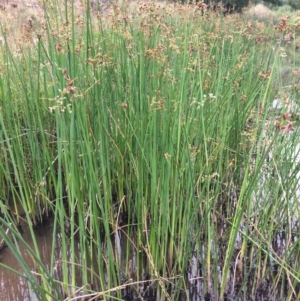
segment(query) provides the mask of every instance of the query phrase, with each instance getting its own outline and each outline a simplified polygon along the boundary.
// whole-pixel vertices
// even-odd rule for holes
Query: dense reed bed
[[[133,301],[151,291],[156,300],[203,300],[204,296],[210,300],[222,300],[225,296],[243,300],[257,299],[263,293],[281,300],[296,300],[300,289],[299,206],[298,111],[299,85],[281,86],[280,70],[284,61],[283,49],[276,39],[290,29],[297,36],[297,26],[277,30],[265,23],[252,21],[236,15],[226,17],[216,13],[203,14],[196,6],[149,3],[125,3],[100,9],[67,1],[63,5],[49,0],[44,2],[43,11],[27,25],[23,48],[13,43],[13,38],[5,34],[1,52],[0,103],[0,160],[1,236],[20,263],[24,277],[39,300],[76,300],[82,293],[88,300],[124,300],[127,293]],[[42,262],[40,250],[35,242],[35,228],[48,221],[53,220],[53,254],[57,243],[61,244],[61,259],[52,256],[51,263]],[[33,248],[23,240],[19,224],[21,219],[27,222],[32,236]],[[20,251],[19,245],[25,246],[36,268],[32,272]],[[58,279],[55,272],[62,270],[62,277]]]

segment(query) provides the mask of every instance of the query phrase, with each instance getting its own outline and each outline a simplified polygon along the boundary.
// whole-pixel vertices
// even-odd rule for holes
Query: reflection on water
[[[114,235],[115,260],[120,262],[119,276],[122,284],[131,284],[123,287],[121,300],[134,301],[142,300],[147,301],[161,300],[159,280],[152,275],[147,264],[147,255],[136,251],[136,235],[123,226],[122,231],[117,231]],[[211,279],[207,279],[203,273],[205,261],[205,246],[191,257],[187,271],[182,271],[179,275],[168,278],[164,283],[168,292],[173,300],[189,300],[193,301],[212,300],[217,300],[218,290],[221,280],[224,256],[227,246],[220,242],[214,245],[220,249],[214,251],[212,260],[220,263],[211,272]],[[281,293],[275,291],[269,280],[281,273],[275,263],[271,262],[265,277],[260,280],[256,279],[258,269],[254,259],[251,265],[248,260],[244,260],[244,266],[239,271],[239,255],[243,239],[240,233],[237,238],[233,256],[236,260],[232,262],[228,284],[226,300],[258,300],[262,301],[271,300],[285,300]],[[55,271],[50,271],[55,279],[62,279],[61,259],[62,255],[61,233],[54,233],[52,220],[48,220],[47,226],[41,226],[35,231],[36,239],[42,261],[49,270],[51,260],[55,262]],[[17,301],[30,301],[41,300],[30,289],[26,280],[0,266],[0,300]],[[22,269],[8,247],[0,250],[1,263],[10,267],[22,273]],[[23,246],[19,244],[20,252],[31,270],[35,271],[33,259]],[[29,230],[24,223],[22,226],[24,239],[32,249],[33,243]],[[176,296],[172,295],[173,290],[184,277],[187,289],[179,291]],[[76,273],[76,283],[79,288],[82,284],[82,270],[78,269]],[[245,250],[245,258],[260,256],[251,254],[252,248]],[[78,242],[75,255],[80,263],[80,246]],[[54,234],[56,239],[54,254],[54,258],[51,258]],[[284,243],[285,237],[278,237],[278,243]],[[68,251],[67,261],[71,259],[71,250]],[[252,295],[248,295],[251,290]],[[286,286],[283,282],[282,287]]]
[[[3,267],[0,267],[0,300],[15,301],[31,301],[38,300],[37,296],[29,289],[28,282],[22,277],[10,271]],[[42,226],[37,230],[36,229],[37,242],[40,252],[41,259],[45,265],[49,266],[51,261],[51,250],[53,235],[53,228],[51,222],[50,225]],[[8,266],[13,269],[18,271],[25,276],[20,266],[12,252],[6,246],[0,251],[1,259],[1,263]],[[34,271],[34,262],[31,256],[21,243],[19,245],[20,253],[32,271]],[[25,223],[23,223],[22,226],[24,239],[32,249],[34,248],[30,232]],[[55,248],[55,256],[59,259],[60,249],[59,238]]]
[[[1,264],[5,265],[18,272],[22,275],[18,275],[10,271],[4,267],[0,267],[0,300],[15,301],[27,301],[42,300],[37,296],[36,296],[30,288],[25,273],[12,252],[8,247],[5,247],[0,250]],[[61,233],[58,231],[54,234],[53,220],[48,218],[44,225],[40,225],[34,231],[36,243],[39,251],[40,259],[49,273],[54,280],[62,281],[63,277],[63,269]],[[67,248],[66,256],[68,273],[68,283],[72,283],[72,269],[72,257],[76,259],[78,263],[82,262],[79,242],[75,239],[75,254],[72,254],[71,248]],[[20,254],[30,270],[39,279],[39,273],[37,270],[35,261],[21,242],[18,245],[20,252]],[[81,294],[83,282],[83,272],[84,266],[75,265],[76,288],[74,288],[74,294],[79,295]],[[28,225],[24,221],[21,222],[22,236],[24,240],[32,250],[34,250],[34,246]],[[59,289],[58,295],[65,295],[63,288],[58,285]],[[53,240],[55,237],[54,250],[52,253]],[[54,268],[51,270],[51,262],[54,263]],[[88,266],[91,266],[90,262],[88,261]]]

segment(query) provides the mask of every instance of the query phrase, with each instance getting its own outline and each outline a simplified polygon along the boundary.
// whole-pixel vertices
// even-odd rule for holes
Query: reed
[[[151,3],[140,3],[134,8],[128,5],[112,5],[104,12],[94,10],[87,3],[44,1],[44,15],[33,24],[31,35],[35,44],[15,51],[6,38],[1,54],[0,100],[1,190],[1,236],[22,266],[24,276],[37,296],[44,300],[75,300],[80,290],[91,299],[120,300],[128,286],[139,296],[142,281],[150,281],[159,300],[189,300],[189,288],[197,281],[201,284],[201,292],[217,299],[232,295],[248,297],[257,293],[264,282],[268,280],[271,294],[295,298],[299,284],[298,193],[299,155],[297,110],[288,115],[292,102],[299,94],[296,85],[282,89],[282,108],[271,109],[280,87],[274,87],[274,79],[282,64],[281,49],[275,49],[276,32],[270,27],[267,36],[262,35],[265,24],[248,23],[239,16],[224,17],[213,13],[205,17],[194,6]],[[49,214],[53,219],[52,259],[48,266],[42,261],[37,245],[29,246],[16,226],[21,219],[26,219],[35,242],[35,229]],[[36,265],[36,272],[32,274],[17,245],[26,246]],[[285,245],[276,250],[276,239],[285,236]],[[54,255],[57,243],[61,246],[61,258],[57,261]],[[62,277],[58,280],[54,272],[59,269]],[[121,237],[125,243],[120,247]]]

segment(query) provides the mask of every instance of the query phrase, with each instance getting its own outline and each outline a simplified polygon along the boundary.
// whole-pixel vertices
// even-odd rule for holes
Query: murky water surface
[[[0,300],[15,301],[32,301],[37,300],[41,301],[33,292],[25,279],[26,274],[21,267],[12,251],[6,246],[5,246],[0,249],[0,262],[14,270],[18,271],[21,274],[19,275],[3,267],[0,267]],[[62,245],[61,240],[62,234],[58,231],[54,232],[53,220],[49,218],[41,225],[37,226],[34,230],[38,251],[40,255],[40,259],[54,279],[60,281],[63,279],[62,266]],[[18,242],[19,252],[21,256],[22,256],[31,272],[37,276],[37,279],[40,279],[38,270],[36,268],[35,260],[24,246],[22,242]],[[30,231],[30,230],[26,222],[22,221],[21,220],[20,227],[23,239],[27,243],[31,250],[34,250],[34,245]],[[75,273],[78,287],[81,287],[83,282],[82,277],[82,271],[79,266],[75,268]],[[75,257],[81,262],[80,244],[75,242]],[[67,249],[67,265],[70,266],[72,254],[71,249]],[[60,293],[64,295],[62,288],[58,285]],[[54,264],[54,268],[51,270],[51,260]],[[69,283],[71,283],[71,271],[69,274]],[[54,253],[52,253],[52,247],[54,244]],[[55,244],[52,243],[55,238]]]
[[[29,288],[26,280],[22,277],[0,266],[0,300],[15,301],[29,301],[38,300]],[[53,235],[52,221],[50,221],[49,225],[41,227],[35,231],[39,250],[40,251],[41,259],[44,263],[49,265],[51,260],[51,250]],[[0,252],[0,262],[23,274],[23,271],[15,257],[8,247],[3,247]],[[34,272],[34,262],[31,256],[21,243],[19,245],[20,252],[30,267]],[[28,228],[25,223],[21,223],[23,232],[23,238],[32,249],[34,247],[29,229]],[[55,256],[59,259],[61,246],[58,242],[55,248]]]
[[[247,286],[251,287],[255,287],[257,279],[255,279],[256,274],[255,267],[246,266],[244,269],[248,273],[247,284],[242,282],[244,270],[241,274],[236,267],[236,262],[233,262],[228,285],[227,297],[223,300],[240,300],[275,301],[286,300],[279,297],[280,294],[272,291],[267,279],[262,279],[256,284],[258,285],[252,296],[247,295]],[[210,301],[217,300],[213,292],[213,283],[204,282],[202,275],[202,267],[201,263],[204,259],[193,256],[190,261],[189,268],[184,274],[188,284],[187,291],[182,291],[182,296],[178,296],[177,300],[187,300],[186,295],[189,295],[189,300],[194,301]],[[39,300],[30,289],[26,281],[20,276],[0,266],[0,300],[17,301],[28,301]],[[61,261],[61,250],[60,233],[53,233],[53,222],[51,219],[47,221],[47,226],[42,225],[35,231],[37,244],[41,255],[41,259],[49,268],[51,259],[57,262]],[[140,300],[148,301],[161,300],[156,296],[155,282],[151,281],[147,282],[150,278],[146,268],[142,270],[139,280],[145,282],[141,284],[135,285],[136,290],[134,292],[129,286],[122,290],[123,300],[135,301]],[[129,257],[129,263],[126,254],[126,248],[127,238],[123,232],[119,232],[114,238],[118,259],[122,266],[127,266],[128,275],[120,275],[124,282],[128,281],[129,276],[135,279],[136,263],[136,254],[133,250]],[[1,263],[7,265],[23,274],[21,267],[7,246],[0,251],[1,259]],[[35,270],[34,261],[26,249],[19,243],[20,252],[30,268],[34,272]],[[22,227],[23,233],[23,237],[30,247],[34,248],[28,227],[23,223]],[[53,235],[56,235],[56,240],[54,256],[56,258],[51,258],[51,251],[53,240]],[[176,286],[176,279],[169,280],[169,284],[168,290],[171,296],[172,288]],[[236,246],[236,259],[239,252],[242,237],[238,236]],[[62,279],[61,271],[59,268],[52,272],[56,279]],[[277,273],[275,264],[270,270],[269,276],[272,277],[272,272]],[[217,273],[221,276],[222,268],[220,263]],[[206,293],[208,285],[211,287],[211,294]],[[279,240],[284,244],[284,238],[279,238]],[[78,278],[80,282],[80,270],[78,270]],[[80,259],[79,243],[78,245],[78,255]],[[82,285],[78,282],[78,286]]]

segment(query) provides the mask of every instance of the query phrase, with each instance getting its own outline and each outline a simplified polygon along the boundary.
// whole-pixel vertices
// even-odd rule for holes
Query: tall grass
[[[296,227],[298,223],[298,164],[296,152],[298,127],[291,122],[298,116],[284,117],[289,107],[287,98],[280,111],[270,111],[279,88],[272,84],[280,61],[272,35],[263,37],[263,24],[247,24],[238,16],[225,17],[217,15],[202,16],[194,7],[151,3],[139,4],[135,11],[113,5],[107,13],[92,11],[87,0],[86,7],[66,1],[64,6],[48,0],[44,5],[44,18],[33,30],[37,43],[16,53],[7,42],[2,48],[1,103],[0,125],[1,159],[1,236],[20,262],[33,291],[44,300],[60,300],[65,297],[74,298],[82,285],[88,297],[121,300],[127,285],[139,295],[139,284],[146,279],[153,283],[158,300],[189,298],[188,287],[200,282],[202,294],[221,300],[225,295],[254,296],[268,280],[271,295],[296,299],[300,276]],[[60,232],[62,278],[56,280],[54,272],[58,267],[54,255],[48,267],[41,261],[38,246],[29,247],[16,226],[20,220],[19,205],[23,210],[35,243],[34,229],[48,215],[53,216],[54,233]],[[19,250],[20,243],[28,248],[38,270],[33,275]],[[275,248],[277,236],[284,235],[285,243],[279,252]],[[289,95],[294,99],[299,95],[293,86]],[[58,238],[55,233],[52,244],[53,255]],[[120,237],[127,238],[120,249]],[[78,276],[78,265],[83,275]]]

